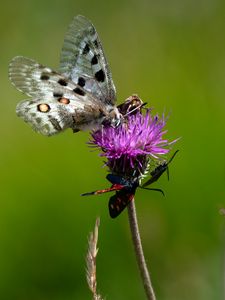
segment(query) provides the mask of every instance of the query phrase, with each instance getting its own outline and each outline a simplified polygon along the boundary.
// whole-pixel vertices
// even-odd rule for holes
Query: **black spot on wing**
[[[90,48],[88,44],[87,43],[83,49],[83,53],[82,51],[83,55],[89,54],[88,53],[90,50]]]
[[[94,55],[91,60],[91,64],[94,65],[98,63],[98,60],[97,55]]]
[[[40,77],[40,79],[44,81],[49,80],[50,77],[48,77],[50,76],[44,73],[42,73]]]
[[[83,96],[85,95],[85,92],[78,87],[73,90],[75,93],[80,95]]]
[[[83,77],[79,77],[78,80],[78,84],[80,87],[84,87],[85,85],[85,79]]]
[[[98,48],[99,45],[98,44],[97,38],[93,43],[94,43],[94,45]]]
[[[53,95],[55,98],[62,98],[63,97],[63,93],[60,93],[54,92]]]
[[[62,86],[67,86],[67,81],[64,79],[60,78],[58,81],[58,83]]]
[[[104,82],[105,78],[105,74],[101,68],[100,70],[95,73],[95,77],[97,81],[102,82]]]

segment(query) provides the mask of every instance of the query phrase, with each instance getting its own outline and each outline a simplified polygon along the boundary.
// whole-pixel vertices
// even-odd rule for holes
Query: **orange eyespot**
[[[70,102],[70,100],[66,98],[63,98],[63,97],[58,100],[58,101],[63,104],[69,104]]]
[[[49,110],[50,112],[50,106],[48,104],[44,103],[43,104],[39,104],[37,107],[37,108],[40,112],[47,113]]]

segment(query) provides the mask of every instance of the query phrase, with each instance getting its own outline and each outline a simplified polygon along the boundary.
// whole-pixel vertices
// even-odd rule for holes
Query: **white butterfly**
[[[81,130],[98,128],[102,124],[109,124],[116,127],[121,121],[121,116],[115,104],[116,93],[111,74],[97,33],[93,25],[84,16],[77,16],[73,20],[66,34],[61,54],[60,65],[58,73],[30,59],[20,56],[13,58],[9,67],[9,77],[13,85],[20,91],[33,98],[32,99],[23,101],[18,104],[16,109],[17,115],[27,122],[37,131],[48,136],[58,133],[67,128],[71,128],[75,132]]]

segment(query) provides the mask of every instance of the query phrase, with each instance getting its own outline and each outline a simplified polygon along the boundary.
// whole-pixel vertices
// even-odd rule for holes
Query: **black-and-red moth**
[[[143,189],[158,191],[164,195],[164,193],[161,189],[151,188],[146,187],[158,180],[165,171],[170,172],[168,170],[168,166],[175,156],[177,154],[178,150],[171,157],[168,162],[165,161],[161,164],[157,166],[154,170],[150,172],[151,177],[142,185],[139,185],[139,180],[137,179],[129,180],[117,175],[111,174],[107,174],[106,179],[113,185],[109,188],[95,191],[87,193],[82,194],[82,196],[97,195],[109,192],[116,191],[114,195],[110,197],[108,205],[111,218],[116,218],[126,207],[134,198],[136,190],[139,187]],[[169,172],[168,176],[169,178]]]

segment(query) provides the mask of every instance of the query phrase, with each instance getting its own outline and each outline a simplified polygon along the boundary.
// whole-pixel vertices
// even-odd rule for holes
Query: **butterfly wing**
[[[9,68],[9,77],[14,86],[20,91],[34,98],[31,100],[24,101],[18,104],[16,109],[18,116],[22,117],[26,122],[30,123],[35,130],[45,135],[51,135],[70,127],[74,130],[85,129],[88,124],[104,115],[104,108],[98,100],[80,86],[69,80],[64,76],[28,58],[17,56],[11,62]]]
[[[58,97],[56,96],[77,98],[80,103],[94,102],[95,104],[98,100],[80,86],[76,84],[63,75],[60,74],[47,67],[44,66],[31,59],[22,56],[18,56],[13,58],[9,66],[9,77],[13,85],[20,91],[32,97],[39,97],[43,98],[51,96]]]
[[[89,20],[82,16],[76,16],[73,20],[69,27],[64,40],[64,44],[62,49],[60,63],[60,72],[77,84],[82,85],[85,90],[90,92],[98,99],[107,104],[115,104],[116,92],[115,87],[113,83],[112,76],[107,62],[104,53],[102,46],[95,28]]]
[[[43,102],[43,100],[37,99],[29,100],[22,101],[17,105],[16,109],[17,115],[23,119],[27,123],[29,123],[34,130],[44,135],[50,136],[55,134],[71,126],[72,122],[72,119],[68,118],[70,108],[66,107],[65,105],[61,105],[57,103],[54,99],[46,99],[46,102]],[[72,111],[71,114],[72,116]]]

